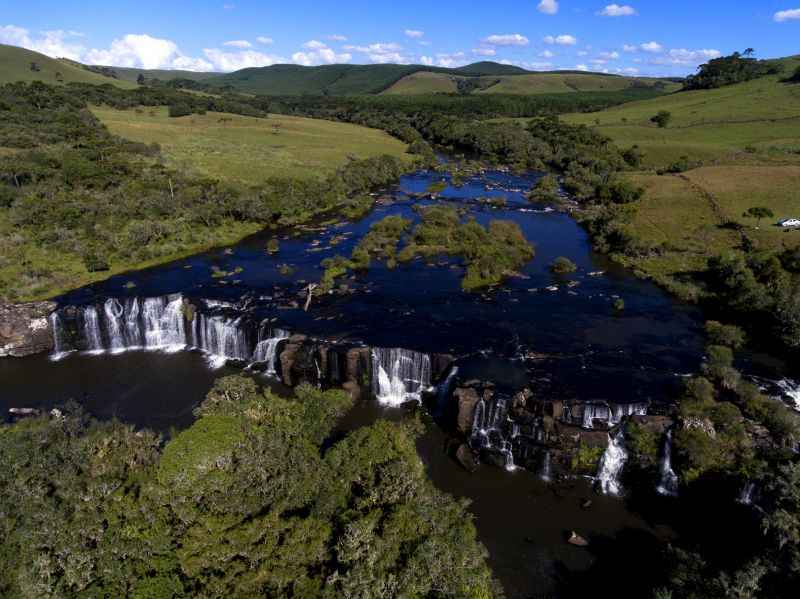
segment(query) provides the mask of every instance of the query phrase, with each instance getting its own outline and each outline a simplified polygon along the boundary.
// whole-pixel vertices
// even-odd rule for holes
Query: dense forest
[[[196,423],[167,442],[159,435],[114,422],[92,422],[74,405],[47,416],[0,428],[0,454],[5,465],[0,473],[0,535],[0,594],[4,597],[410,597],[490,598],[500,596],[464,506],[438,491],[428,481],[414,445],[415,424],[395,425],[383,422],[344,435],[333,431],[338,418],[352,405],[349,396],[339,391],[322,392],[301,386],[292,400],[259,391],[251,379],[236,376],[220,379],[196,411]]]

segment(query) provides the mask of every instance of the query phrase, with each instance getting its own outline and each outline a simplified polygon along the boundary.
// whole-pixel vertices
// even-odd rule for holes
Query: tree
[[[750,57],[754,55],[755,54],[755,50],[751,47],[749,47],[743,52],[743,56],[748,57]]]
[[[774,214],[769,208],[765,207],[751,207],[745,212],[743,216],[746,217],[757,218],[757,224],[756,228],[759,228],[761,220],[764,218],[773,218]]]
[[[145,85],[145,77],[143,73],[140,73],[137,78],[137,84],[140,85]]]
[[[30,64],[30,70],[34,72],[38,72],[42,70],[38,62],[32,61]]]
[[[650,120],[654,123],[660,128],[666,128],[671,120],[672,116],[670,112],[665,110],[661,110],[654,116]]]

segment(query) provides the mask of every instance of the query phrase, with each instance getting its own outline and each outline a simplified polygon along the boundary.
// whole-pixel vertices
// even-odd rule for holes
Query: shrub
[[[190,116],[193,112],[191,108],[188,104],[182,103],[175,103],[169,105],[168,111],[169,117],[178,118],[176,117]]]
[[[672,119],[672,115],[669,111],[661,110],[654,116],[649,120],[660,128],[666,128]]]
[[[565,274],[574,272],[578,269],[575,263],[569,259],[565,257],[557,257],[552,263],[550,267],[551,271],[557,274]]]
[[[725,325],[716,321],[708,321],[705,326],[706,332],[712,344],[720,346],[725,346],[734,349],[739,349],[745,344],[746,338],[744,331],[740,327],[733,325]]]
[[[543,203],[552,202],[557,202],[560,198],[560,187],[557,178],[553,175],[549,174],[539,179],[528,197],[530,201]]]

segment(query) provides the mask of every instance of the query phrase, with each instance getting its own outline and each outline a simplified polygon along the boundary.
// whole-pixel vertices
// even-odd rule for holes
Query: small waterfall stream
[[[372,352],[372,380],[374,393],[380,403],[389,406],[398,406],[410,400],[420,401],[424,391],[431,387],[431,364],[429,355],[398,348],[374,348]]]
[[[444,414],[446,406],[452,391],[452,387],[459,370],[458,366],[452,366],[446,377],[439,385],[437,391],[437,395],[436,416],[441,416]]]
[[[658,493],[664,496],[676,497],[678,495],[679,485],[678,477],[671,467],[672,443],[672,432],[670,429],[666,434],[660,462],[659,466],[660,480],[656,489]]]
[[[622,494],[622,489],[620,477],[628,458],[628,454],[624,444],[624,432],[621,428],[613,437],[609,434],[609,444],[600,461],[597,478],[601,491],[607,495],[618,496]]]
[[[471,437],[471,444],[478,449],[484,449],[497,452],[503,456],[505,470],[512,471],[516,469],[513,453],[513,445],[509,438],[513,439],[513,430],[510,438],[508,436],[510,421],[508,417],[508,400],[502,397],[488,402],[482,398],[475,407]]]
[[[262,363],[266,365],[266,370],[267,374],[276,375],[276,370],[277,350],[280,342],[286,339],[290,336],[288,331],[280,329],[275,329],[270,332],[270,336],[259,340],[253,353],[252,361],[255,363]]]

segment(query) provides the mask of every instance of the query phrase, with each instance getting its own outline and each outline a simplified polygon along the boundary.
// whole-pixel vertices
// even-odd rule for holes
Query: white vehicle
[[[790,218],[779,221],[779,225],[783,227],[800,227],[800,219],[796,218]]]

